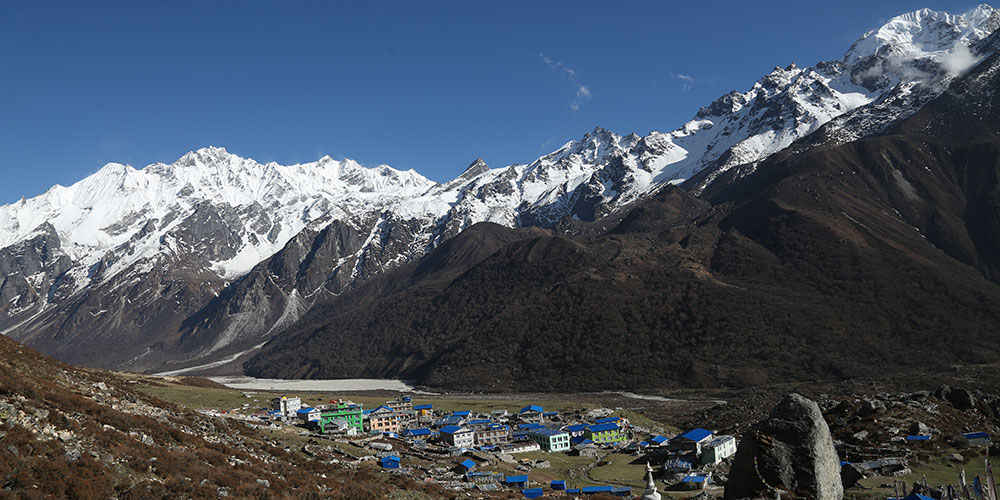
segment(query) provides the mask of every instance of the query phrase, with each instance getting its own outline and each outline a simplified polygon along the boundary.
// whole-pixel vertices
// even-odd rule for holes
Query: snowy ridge
[[[156,163],[140,169],[112,162],[70,187],[56,185],[40,196],[0,207],[0,274],[0,330],[25,341],[56,327],[71,332],[87,329],[111,339],[117,331],[128,332],[136,367],[159,339],[141,337],[149,333],[145,311],[154,311],[158,321],[175,321],[191,352],[221,356],[261,343],[307,312],[314,302],[419,256],[473,224],[487,221],[509,226],[556,227],[568,219],[593,220],[640,199],[665,184],[683,184],[697,194],[731,168],[755,164],[809,135],[811,141],[836,142],[862,137],[912,113],[995,48],[987,39],[1000,25],[1000,13],[985,4],[959,15],[924,9],[896,17],[858,39],[839,60],[802,68],[793,64],[775,68],[743,92],[731,91],[699,110],[691,120],[671,132],[621,135],[598,128],[531,162],[492,169],[478,159],[456,178],[440,185],[414,172],[324,157],[314,162],[293,165],[263,164],[213,146],[189,152],[171,164]],[[216,311],[202,311],[204,300],[220,300]],[[140,311],[127,319],[122,310]]]

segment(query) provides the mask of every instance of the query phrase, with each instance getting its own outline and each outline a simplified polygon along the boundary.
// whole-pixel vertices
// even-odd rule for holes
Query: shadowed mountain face
[[[772,156],[743,178],[695,199],[679,188],[667,187],[630,209],[591,223],[572,224],[560,235],[525,234],[492,226],[474,226],[454,240],[450,251],[469,255],[458,266],[435,266],[449,260],[442,247],[409,266],[381,276],[367,286],[382,286],[381,293],[349,293],[313,311],[245,365],[250,375],[317,378],[359,376],[406,377],[434,386],[482,390],[561,390],[758,384],[762,382],[832,378],[943,368],[950,364],[996,362],[1000,356],[1000,285],[1000,183],[1000,109],[992,96],[1000,86],[1000,58],[993,55],[918,111],[883,134],[837,145],[811,145]],[[491,242],[475,253],[478,239]],[[434,271],[418,275],[420,266]]]

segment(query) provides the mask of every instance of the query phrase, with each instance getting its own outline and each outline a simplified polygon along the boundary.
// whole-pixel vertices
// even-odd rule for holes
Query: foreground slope
[[[318,309],[268,345],[245,368],[253,375],[287,377],[402,376],[436,386],[498,390],[628,388],[757,384],[762,382],[850,377],[918,369],[944,369],[950,364],[1000,362],[1000,288],[997,284],[1000,232],[1000,104],[993,98],[1000,85],[1000,55],[994,54],[910,117],[880,135],[854,141],[798,148],[770,157],[746,177],[700,200],[677,188],[667,188],[632,209],[591,224],[579,224],[564,235],[538,235],[507,244],[452,279],[410,285],[379,296],[346,295]]]
[[[141,394],[117,374],[80,370],[47,357],[0,335],[0,444],[0,498],[79,498],[83,499],[215,498],[228,495],[238,498],[310,498],[385,499],[393,489],[420,487],[402,481],[397,485],[365,472],[339,469],[272,445],[269,437],[238,422],[208,417]]]

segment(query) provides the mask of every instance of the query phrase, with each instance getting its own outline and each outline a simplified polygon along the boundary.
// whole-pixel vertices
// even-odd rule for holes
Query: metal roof
[[[476,462],[470,459],[466,459],[458,464],[468,469],[470,469],[477,466]]]
[[[682,482],[687,483],[702,483],[707,481],[707,476],[701,476],[693,475],[691,476],[687,476],[682,479]]]
[[[988,433],[984,432],[976,432],[972,433],[962,434],[964,435],[962,436],[968,439],[987,438],[987,439],[990,437]]]
[[[542,428],[543,429],[536,429],[531,432],[533,434],[542,435],[552,437],[550,436],[565,435],[569,435],[563,431],[550,429],[546,429]]]
[[[592,432],[600,432],[614,430],[618,430],[621,428],[615,423],[605,423],[601,424],[597,424],[588,426],[587,429]]]
[[[433,409],[433,405],[429,404],[424,404],[426,405],[417,405],[413,406],[414,410],[420,410]]]
[[[313,411],[319,411],[314,408],[302,408],[296,411],[297,414],[305,414],[309,413]]]
[[[657,435],[650,438],[649,442],[657,444],[661,444],[667,441],[669,439],[661,435]]]
[[[704,429],[700,428],[696,428],[678,436],[673,439],[683,439],[690,440],[695,442],[699,442],[711,436],[714,432]]]
[[[621,419],[618,417],[605,417],[607,418],[602,418],[595,420],[595,423],[599,424],[604,423],[617,422]]]
[[[541,406],[532,404],[522,408],[521,409],[519,413],[533,412],[537,412],[540,413],[544,412],[544,408]]]
[[[926,435],[908,435],[907,437],[906,435],[906,440],[911,441],[919,441],[930,440],[932,436]]]
[[[522,489],[521,491],[522,495],[526,498],[532,499],[539,498],[544,494],[542,488],[532,488],[530,489]]]
[[[509,476],[505,477],[504,482],[507,483],[513,483],[528,482],[528,475],[518,475],[516,476]]]
[[[567,426],[566,425],[565,429],[570,432],[575,432],[585,430],[588,426],[588,424],[575,424]]]
[[[464,430],[462,427],[453,425],[448,425],[442,428],[441,427],[440,432],[448,434],[453,434]]]
[[[525,424],[519,424],[518,427],[519,430],[531,430],[540,429],[544,428],[544,426],[540,424],[534,423],[529,423]]]
[[[592,486],[581,488],[580,492],[586,494],[592,493],[609,492],[609,493],[613,491],[613,487],[609,485],[607,486]]]
[[[428,428],[419,428],[415,429],[409,429],[402,432],[407,435],[416,436],[429,435],[433,432]]]
[[[458,411],[454,411],[452,415],[455,416],[469,416],[471,411],[467,410],[460,410]]]

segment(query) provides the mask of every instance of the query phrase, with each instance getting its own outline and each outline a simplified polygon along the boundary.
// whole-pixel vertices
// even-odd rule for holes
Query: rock
[[[957,388],[951,390],[945,394],[945,399],[955,408],[963,411],[973,409],[976,405],[975,397],[967,390],[963,388]]]
[[[263,479],[257,479],[256,482],[266,488],[270,488],[270,484],[269,480]]]
[[[934,393],[934,396],[939,399],[944,400],[946,399],[946,394],[952,390],[950,386],[946,384],[942,384]]]
[[[731,500],[746,498],[773,497],[775,490],[783,490],[800,496],[821,500],[840,500],[844,495],[839,461],[828,426],[815,402],[797,394],[789,394],[773,409],[768,419],[755,425],[742,436],[725,489],[724,499]]]
[[[879,412],[884,411],[886,408],[885,404],[877,400],[865,400],[862,404],[857,413],[858,417],[867,418],[872,416]]]
[[[151,436],[147,435],[143,433],[141,437],[141,442],[146,445],[148,446],[152,446],[155,444],[154,441]]]
[[[844,489],[852,487],[861,479],[865,476],[864,471],[862,468],[855,464],[848,463],[843,465],[840,472],[841,480]]]
[[[867,431],[861,431],[852,435],[852,438],[856,441],[865,441],[869,436],[869,432]]]
[[[922,422],[912,422],[909,428],[909,435],[929,435],[931,431],[929,427]]]
[[[949,454],[948,459],[955,462],[964,462],[965,460],[963,456],[958,453],[954,453],[950,455]]]

